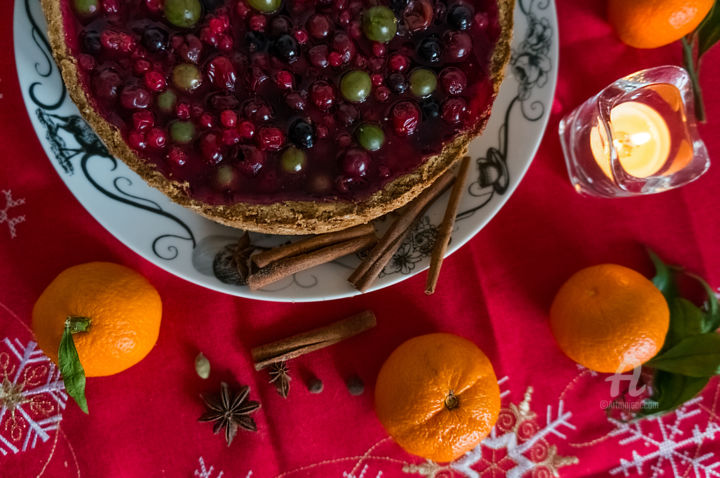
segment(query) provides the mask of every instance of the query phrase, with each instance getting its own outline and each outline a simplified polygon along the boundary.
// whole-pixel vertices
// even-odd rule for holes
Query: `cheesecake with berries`
[[[510,54],[513,0],[42,0],[52,49],[70,95],[84,117],[112,153],[173,200],[223,224],[254,231],[281,234],[323,233],[365,223],[407,204],[465,153],[469,142],[484,130]]]

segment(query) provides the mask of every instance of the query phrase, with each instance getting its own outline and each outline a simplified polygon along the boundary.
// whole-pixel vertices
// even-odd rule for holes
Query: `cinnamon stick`
[[[428,273],[426,284],[425,293],[428,295],[434,294],[443,260],[448,246],[455,220],[460,200],[464,191],[464,187],[468,174],[471,157],[465,156],[462,160],[450,196],[445,212],[443,220],[438,229],[436,238],[431,257],[430,267]]]
[[[364,224],[343,230],[314,236],[261,252],[252,256],[252,260],[259,268],[263,268],[273,262],[289,257],[312,251],[323,247],[341,242],[361,236],[367,235],[376,232],[372,224]]]
[[[256,272],[248,277],[248,284],[251,290],[256,290],[296,273],[359,251],[371,246],[376,242],[377,238],[374,232],[369,234],[335,244],[310,252],[286,258],[272,263]]]
[[[441,194],[454,180],[454,172],[448,171],[427,188],[412,202],[406,208],[381,238],[365,259],[351,275],[348,279],[357,289],[363,291],[367,289],[398,248],[416,220],[429,204]]]
[[[367,310],[362,312],[319,328],[270,343],[253,348],[251,354],[256,370],[260,370],[273,363],[292,359],[310,352],[324,348],[356,335],[375,326],[377,322],[374,312]]]

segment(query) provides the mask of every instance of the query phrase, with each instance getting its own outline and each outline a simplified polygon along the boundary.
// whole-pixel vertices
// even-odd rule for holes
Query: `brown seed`
[[[324,386],[322,381],[316,377],[313,377],[308,381],[307,386],[308,390],[310,393],[317,394],[321,393],[323,390]]]
[[[358,375],[353,375],[346,380],[346,385],[350,394],[354,396],[360,396],[364,391],[364,384]]]

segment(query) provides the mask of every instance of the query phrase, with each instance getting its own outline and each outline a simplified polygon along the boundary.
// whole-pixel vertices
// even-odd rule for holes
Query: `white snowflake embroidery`
[[[441,466],[429,461],[421,464],[406,465],[403,469],[406,473],[417,473],[423,476],[432,477],[440,476],[448,468],[469,478],[478,478],[488,473],[492,476],[496,474],[510,478],[519,478],[529,471],[546,470],[557,477],[557,470],[564,466],[577,463],[577,457],[565,457],[557,454],[557,446],[549,444],[546,439],[552,434],[564,440],[566,436],[559,430],[563,428],[576,429],[569,421],[572,414],[563,410],[563,402],[559,401],[557,413],[554,419],[551,405],[547,407],[547,421],[545,426],[540,429],[535,420],[536,414],[530,410],[530,405],[533,388],[529,386],[520,405],[510,404],[508,408],[503,408],[496,424],[491,433],[482,443],[459,459],[445,466]],[[504,377],[497,382],[502,386],[509,378]],[[501,392],[501,398],[509,394],[507,390]],[[504,455],[498,459],[495,454]]]
[[[688,472],[692,469],[694,477],[720,477],[720,461],[713,459],[713,452],[691,457],[689,449],[696,449],[706,440],[713,440],[720,432],[720,428],[715,422],[709,422],[702,430],[696,423],[691,432],[680,428],[685,420],[702,413],[696,405],[702,401],[702,397],[696,397],[671,414],[660,417],[648,418],[638,422],[624,422],[614,419],[609,420],[617,427],[609,436],[626,436],[618,442],[622,445],[638,442],[653,450],[644,455],[633,449],[631,460],[621,459],[619,466],[610,470],[610,475],[622,474],[627,477],[634,468],[639,475],[655,478],[663,474],[668,462],[675,476],[689,476]],[[644,472],[645,464],[649,470]]]
[[[45,443],[50,437],[49,432],[57,428],[62,418],[62,411],[66,405],[67,398],[59,371],[49,359],[37,347],[37,343],[30,341],[26,346],[18,339],[12,340],[5,338],[0,344],[0,374],[2,381],[0,388],[0,454],[6,455],[10,452],[15,454],[36,446],[38,438]]]
[[[198,459],[198,468],[194,472],[194,476],[198,478],[222,478],[224,473],[223,471],[218,471],[216,475],[214,473],[215,471],[214,466],[207,466],[202,455]],[[253,474],[252,470],[245,475],[245,478],[252,478]]]
[[[353,472],[343,472],[342,477],[345,478],[365,478],[365,476],[369,468],[368,464],[364,465],[359,475],[355,476]],[[382,476],[382,471],[378,471],[377,476],[376,474],[375,478],[381,478]]]
[[[0,209],[0,224],[5,223],[7,224],[11,238],[16,238],[16,226],[26,220],[24,215],[9,218],[9,210],[14,207],[21,205],[25,203],[25,199],[23,198],[15,200],[12,197],[12,192],[9,190],[3,190],[2,192],[5,197],[5,205],[3,209]]]

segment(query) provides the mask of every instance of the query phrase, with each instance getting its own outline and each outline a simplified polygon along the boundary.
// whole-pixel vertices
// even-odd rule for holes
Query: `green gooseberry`
[[[224,189],[230,188],[234,183],[237,177],[237,173],[235,171],[231,166],[227,165],[221,165],[216,171],[216,183],[219,188]]]
[[[99,8],[99,4],[98,0],[73,0],[73,6],[76,12],[81,16],[85,17],[89,17],[93,15],[98,12]]]
[[[165,0],[164,5],[164,14],[166,19],[172,24],[178,27],[185,28],[193,27],[200,19],[202,15],[202,6],[199,0]]]
[[[422,68],[418,68],[413,70],[409,77],[410,89],[413,95],[420,97],[424,97],[430,95],[437,87],[437,78],[434,72],[428,69]]]
[[[356,139],[361,146],[368,151],[376,151],[380,149],[384,143],[385,139],[385,136],[382,128],[377,125],[370,123],[364,123],[359,125],[355,132]]]
[[[307,160],[306,154],[301,150],[294,146],[289,146],[283,153],[281,157],[281,166],[284,171],[291,174],[298,173],[304,170],[306,166]]]
[[[363,13],[362,22],[363,31],[366,37],[372,41],[384,43],[388,42],[393,39],[397,32],[397,19],[391,9],[385,6],[376,6],[368,9]]]
[[[193,139],[195,135],[195,127],[191,121],[176,121],[170,124],[170,135],[173,141],[177,143],[184,144],[190,143]]]
[[[158,95],[157,99],[157,103],[158,107],[162,112],[169,113],[173,112],[177,101],[177,95],[173,91],[168,89]]]
[[[283,0],[248,0],[248,4],[253,8],[258,11],[265,13],[271,13],[279,9]]]
[[[346,100],[357,103],[362,102],[369,96],[372,88],[372,83],[369,75],[365,71],[359,70],[354,70],[343,75],[340,84],[341,93]]]
[[[178,88],[190,92],[198,88],[202,83],[202,75],[199,69],[195,65],[188,63],[184,63],[174,66],[172,73],[172,83]]]

